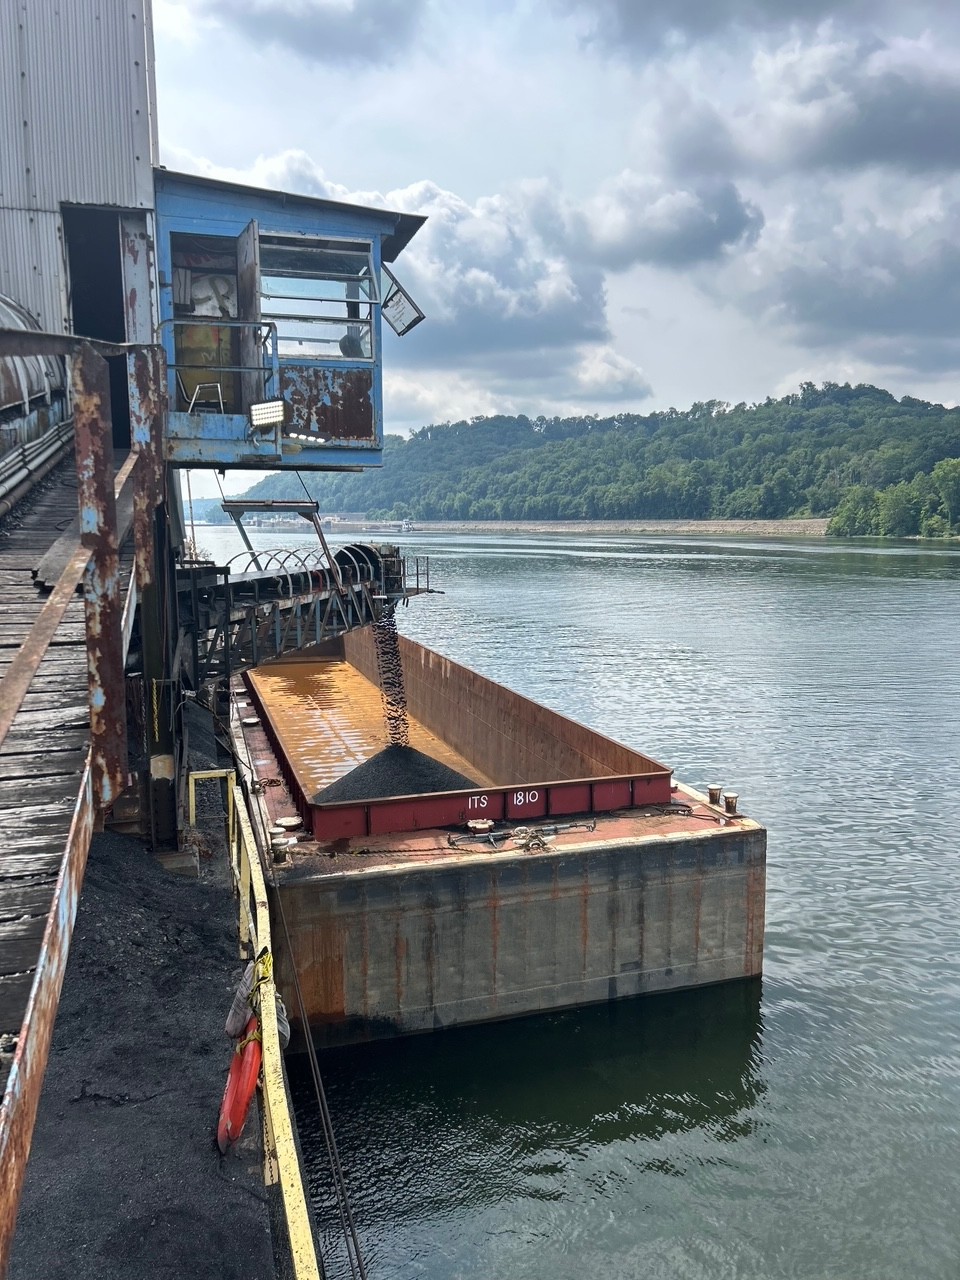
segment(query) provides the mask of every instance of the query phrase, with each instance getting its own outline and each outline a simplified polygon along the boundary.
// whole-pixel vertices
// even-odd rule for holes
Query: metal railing
[[[286,1086],[276,1012],[276,987],[271,973],[261,982],[259,1014],[262,1039],[262,1089],[264,1128],[264,1178],[267,1185],[278,1184],[284,1211],[294,1280],[322,1280],[293,1128]],[[241,956],[250,959],[266,951],[272,955],[270,919],[265,882],[243,792],[234,781],[228,780],[230,808],[235,818],[230,846],[231,863],[239,898]],[[223,773],[233,779],[232,770]]]

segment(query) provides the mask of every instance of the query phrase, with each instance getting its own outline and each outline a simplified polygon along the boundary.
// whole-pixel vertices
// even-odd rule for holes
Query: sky
[[[384,411],[387,432],[493,413],[556,414],[646,412],[710,399],[748,403],[793,391],[803,381],[870,382],[893,391],[955,405],[960,375],[960,5],[936,0],[516,0],[154,0],[161,162],[171,168],[428,215],[428,221],[394,265],[428,319],[403,339],[384,333]]]

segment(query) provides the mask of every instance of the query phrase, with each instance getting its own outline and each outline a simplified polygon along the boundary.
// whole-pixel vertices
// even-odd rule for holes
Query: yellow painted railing
[[[259,987],[262,1046],[262,1091],[264,1126],[265,1182],[279,1184],[285,1215],[295,1280],[320,1280],[320,1271],[290,1114],[284,1077],[276,1011],[276,988],[271,973]],[[232,815],[230,848],[234,875],[239,894],[241,950],[249,958],[256,956],[265,948],[273,954],[266,886],[243,794],[230,775],[229,787],[229,811]]]

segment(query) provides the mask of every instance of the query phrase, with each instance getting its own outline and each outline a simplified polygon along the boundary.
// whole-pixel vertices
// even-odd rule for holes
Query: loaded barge
[[[247,766],[273,911],[286,928],[275,928],[278,987],[290,993],[298,982],[313,1035],[318,1044],[342,1044],[757,976],[763,965],[766,832],[736,810],[736,796],[703,796],[673,781],[670,769],[411,641],[399,637],[412,748],[466,783],[453,791],[344,797],[335,785],[388,747],[372,627],[350,631],[317,655],[267,664],[234,679],[232,725],[237,752]]]

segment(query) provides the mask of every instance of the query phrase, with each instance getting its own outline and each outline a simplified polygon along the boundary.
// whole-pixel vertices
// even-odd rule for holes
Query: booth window
[[[233,238],[172,234],[171,240],[174,339],[177,403],[178,410],[237,412],[239,405],[238,365],[239,357],[237,319],[238,282],[236,242]]]
[[[261,316],[277,325],[279,356],[285,360],[371,362],[374,356],[374,306],[380,302],[370,242],[306,239],[260,234]]]

